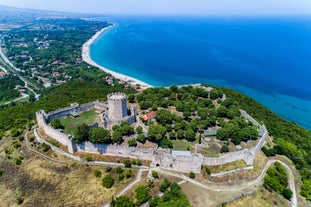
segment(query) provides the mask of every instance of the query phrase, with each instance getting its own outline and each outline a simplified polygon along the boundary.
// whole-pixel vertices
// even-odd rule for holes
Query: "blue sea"
[[[232,88],[253,98],[288,120],[295,122],[304,127],[311,130],[311,17],[113,17],[108,19],[116,25],[104,33],[92,44],[90,49],[91,57],[97,63],[114,71],[137,78],[154,86],[165,86],[195,83],[204,83]]]

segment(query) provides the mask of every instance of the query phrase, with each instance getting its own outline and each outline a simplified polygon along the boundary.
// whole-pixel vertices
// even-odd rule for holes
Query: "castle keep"
[[[192,153],[189,151],[176,151],[168,149],[154,148],[146,148],[132,147],[113,145],[95,144],[87,141],[78,144],[73,141],[70,135],[65,134],[50,126],[49,123],[52,119],[64,117],[73,111],[77,113],[87,111],[94,108],[101,112],[102,117],[101,122],[97,125],[112,129],[112,125],[119,124],[123,121],[129,122],[130,124],[136,122],[136,108],[135,104],[130,110],[127,106],[127,98],[125,94],[119,93],[108,94],[108,102],[98,102],[98,101],[80,105],[76,104],[69,107],[57,110],[47,114],[42,110],[36,112],[37,121],[40,128],[44,130],[45,134],[62,144],[68,147],[69,153],[82,152],[97,154],[102,154],[120,157],[128,157],[136,159],[148,160],[152,161],[151,165],[160,167],[164,169],[173,170],[183,172],[191,172],[200,173],[202,165],[220,165],[232,162],[238,160],[244,160],[247,165],[252,165],[257,154],[265,142],[268,132],[265,126],[260,124],[249,115],[245,111],[241,110],[241,115],[260,128],[260,138],[256,146],[252,148],[234,152],[230,152],[214,158],[204,156],[200,153]],[[35,133],[36,137],[39,142],[43,142],[50,145],[46,140],[41,139],[39,135]]]
[[[111,93],[113,94],[108,94],[107,98],[108,102],[108,118],[112,120],[121,120],[128,115],[127,112],[128,112],[127,107],[127,96],[123,93]]]

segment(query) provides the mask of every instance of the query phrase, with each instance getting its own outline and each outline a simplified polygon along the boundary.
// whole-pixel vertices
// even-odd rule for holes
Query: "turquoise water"
[[[120,73],[134,77],[155,86],[164,86],[193,83],[204,83],[228,87],[239,91],[255,99],[283,117],[311,130],[311,18],[303,17],[290,18],[286,17],[263,18],[247,17],[232,18],[220,17],[215,18],[209,17],[123,17],[110,19],[117,25],[98,38],[91,46],[91,56],[94,61],[103,66]]]

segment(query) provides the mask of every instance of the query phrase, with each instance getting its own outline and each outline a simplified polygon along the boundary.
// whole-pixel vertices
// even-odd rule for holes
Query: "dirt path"
[[[201,187],[205,189],[214,191],[219,192],[223,190],[235,191],[242,190],[249,187],[257,185],[261,183],[265,176],[266,172],[270,166],[276,162],[278,162],[282,164],[286,169],[288,174],[289,180],[289,186],[293,194],[291,201],[291,206],[293,207],[297,207],[298,203],[296,190],[295,186],[294,177],[292,171],[289,166],[283,162],[279,160],[273,159],[274,160],[269,160],[266,164],[261,173],[257,178],[249,182],[232,186],[218,186],[211,184],[207,185],[199,182],[195,180],[191,179],[183,174],[174,173],[174,172],[165,171],[159,168],[157,168],[151,169],[157,171],[162,174],[164,174],[170,176],[177,177],[182,179],[197,186]]]

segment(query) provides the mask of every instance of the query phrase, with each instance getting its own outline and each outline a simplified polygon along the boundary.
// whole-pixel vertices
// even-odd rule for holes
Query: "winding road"
[[[288,176],[288,181],[290,189],[293,193],[291,201],[291,207],[297,207],[298,205],[297,195],[293,173],[291,169],[287,164],[280,160],[276,159],[270,159],[266,164],[262,170],[259,176],[255,179],[246,183],[242,183],[234,186],[222,186],[210,184],[207,185],[199,182],[188,177],[183,174],[170,171],[165,171],[158,167],[152,168],[144,167],[139,169],[135,180],[128,185],[117,194],[116,197],[123,195],[127,191],[137,184],[141,180],[142,172],[145,171],[150,171],[154,170],[162,174],[174,177],[180,178],[183,180],[179,184],[186,182],[188,182],[205,189],[217,192],[224,190],[235,191],[242,190],[248,187],[259,185],[263,180],[269,167],[276,162],[278,162],[284,166],[287,172]],[[66,163],[54,159],[47,156],[31,148],[28,141],[28,131],[25,136],[26,140],[26,145],[28,149],[45,158],[58,163]],[[120,166],[121,163],[117,163],[95,162],[97,161],[88,164],[99,165],[109,165]],[[53,145],[52,149],[58,153],[60,153],[59,150],[55,150]],[[109,204],[106,204],[101,207],[109,207]],[[35,129],[35,137],[39,136]],[[68,156],[67,152],[62,155]],[[49,144],[51,143],[46,143]]]
[[[40,94],[38,94],[32,89],[39,90],[40,90],[40,88],[26,79],[26,78],[21,75],[16,73],[17,77],[23,81],[25,85],[25,87],[29,89],[35,96],[35,99],[38,100],[39,100]],[[21,72],[22,70],[15,67],[10,61],[4,54],[2,51],[1,47],[0,49],[0,58],[3,62],[5,64],[16,72]],[[7,71],[7,70],[2,67],[1,68],[1,69]],[[32,88],[28,87],[31,86]]]
[[[170,176],[177,177],[182,179],[197,186],[201,187],[205,189],[214,191],[219,192],[223,190],[231,190],[233,191],[242,190],[248,187],[253,186],[260,184],[263,180],[269,167],[276,162],[278,162],[284,166],[287,171],[288,176],[289,186],[291,190],[293,193],[291,201],[291,206],[293,207],[297,207],[298,203],[296,189],[295,185],[294,178],[291,168],[285,163],[281,161],[276,159],[272,159],[267,162],[260,175],[255,179],[246,183],[241,184],[234,186],[218,186],[210,184],[208,185],[203,184],[188,177],[183,174],[180,174],[172,172],[165,171],[159,168],[154,168],[153,170],[157,171],[162,174],[164,174]]]

